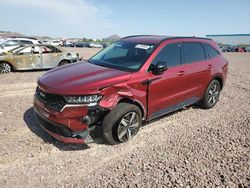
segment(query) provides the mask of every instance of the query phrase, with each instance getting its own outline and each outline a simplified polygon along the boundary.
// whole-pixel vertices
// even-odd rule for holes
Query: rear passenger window
[[[50,51],[45,52],[47,53],[60,53],[61,51],[57,48],[53,46],[46,46],[47,49],[48,47]]]
[[[35,46],[32,48],[33,54],[39,54],[40,48],[39,46]]]
[[[183,43],[182,47],[183,61],[184,64],[188,64],[193,62],[202,61],[206,59],[205,57],[205,53],[203,48],[201,44],[199,43]]]
[[[207,55],[210,59],[215,57],[219,55],[220,53],[208,44],[203,43],[203,45],[207,54]]]
[[[175,44],[170,44],[163,48],[158,54],[154,60],[153,64],[155,64],[160,61],[166,62],[168,67],[172,67],[175,66],[180,65],[181,58],[180,53],[180,48],[178,43],[173,43]]]
[[[20,43],[23,44],[34,44],[30,41],[24,40],[20,40]]]

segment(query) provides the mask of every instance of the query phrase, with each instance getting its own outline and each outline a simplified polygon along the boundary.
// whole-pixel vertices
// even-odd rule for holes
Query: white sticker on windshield
[[[134,47],[136,48],[145,49],[146,50],[152,47],[150,45],[138,44]]]

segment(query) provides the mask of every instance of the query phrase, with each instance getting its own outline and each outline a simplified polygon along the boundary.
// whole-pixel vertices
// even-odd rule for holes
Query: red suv
[[[214,41],[206,38],[186,37],[140,36],[130,36],[122,39],[112,44],[95,55],[86,62],[82,62],[68,65],[56,68],[44,74],[38,81],[38,85],[34,100],[34,107],[36,116],[39,123],[43,129],[55,138],[66,143],[86,143],[92,141],[91,133],[97,126],[101,127],[104,140],[110,144],[115,144],[128,141],[137,134],[143,121],[147,121],[184,107],[197,103],[203,108],[207,109],[212,107],[217,103],[221,90],[224,86],[228,67],[228,62],[221,54],[220,49]]]

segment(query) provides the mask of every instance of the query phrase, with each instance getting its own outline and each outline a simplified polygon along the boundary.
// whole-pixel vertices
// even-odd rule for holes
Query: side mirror
[[[163,61],[159,61],[159,63],[158,61],[154,67],[152,72],[155,74],[161,74],[166,70],[168,69],[167,64],[167,62]]]
[[[0,44],[0,48],[3,49],[4,49],[4,45]]]

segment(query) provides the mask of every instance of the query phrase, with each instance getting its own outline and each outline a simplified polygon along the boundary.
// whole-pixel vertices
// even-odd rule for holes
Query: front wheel
[[[204,97],[201,102],[200,104],[202,108],[207,109],[214,107],[215,105],[218,101],[221,89],[221,86],[218,80],[212,80],[206,90]]]
[[[140,109],[135,105],[127,103],[119,103],[116,108],[112,109],[105,117],[103,121],[103,137],[107,144],[113,145],[126,142],[133,138],[138,132],[140,128],[142,120],[142,114]]]
[[[11,71],[11,66],[7,63],[0,63],[0,71],[1,75],[3,73],[10,73]]]

